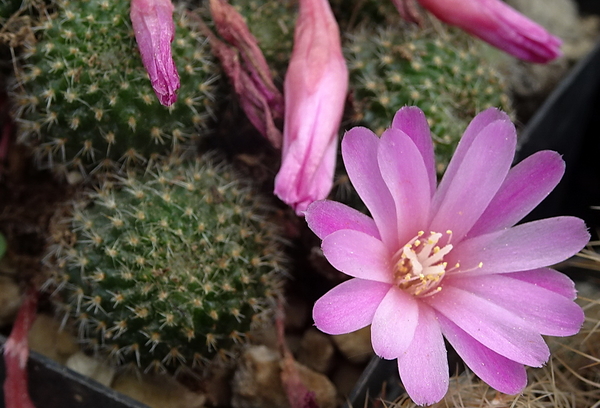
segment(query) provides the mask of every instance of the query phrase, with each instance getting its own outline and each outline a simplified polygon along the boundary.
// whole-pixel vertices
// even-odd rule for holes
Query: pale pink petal
[[[171,0],[131,0],[130,17],[143,64],[149,76],[153,88],[161,104],[168,106],[172,105],[177,99],[176,91],[180,88],[180,79],[172,55],[171,46],[175,33],[175,27],[172,16],[174,8]]]
[[[458,169],[453,174],[451,178],[447,173],[443,178],[448,185],[446,190],[439,190],[434,197],[433,218],[429,229],[436,232],[453,231],[453,240],[459,240],[468,232],[484,211],[498,190],[505,178],[510,168],[514,155],[516,143],[516,132],[513,124],[509,121],[500,120],[493,123],[484,128],[466,151]]]
[[[484,212],[468,234],[469,238],[513,226],[539,204],[556,186],[564,174],[565,164],[558,153],[550,151],[540,151],[527,158],[511,169],[501,187]]]
[[[323,253],[332,266],[344,273],[353,277],[382,282],[391,283],[393,279],[391,256],[384,244],[378,239],[359,231],[351,230],[339,230],[323,238],[322,246]]]
[[[415,403],[421,405],[427,405],[435,403],[441,400],[448,390],[449,378],[449,371],[446,348],[440,327],[434,312],[428,306],[421,303],[419,309],[418,324],[412,341],[407,350],[398,357],[398,363],[400,378],[408,394]]]
[[[423,159],[428,175],[431,197],[435,192],[437,180],[433,142],[428,122],[424,114],[418,107],[410,106],[406,106],[397,111],[393,119],[392,128],[400,130],[410,137],[418,149]]]
[[[541,287],[516,279],[511,278],[512,273],[502,275],[491,275],[451,279],[447,280],[446,284],[472,293],[484,299],[488,300],[520,317],[528,323],[531,329],[543,335],[562,336],[569,336],[578,333],[584,320],[583,310],[576,303],[561,295]]]
[[[560,39],[552,35],[542,27],[502,2],[498,0],[478,0],[493,14],[492,18],[498,23],[494,30],[474,30],[473,33],[491,44],[517,57],[531,62],[544,63],[551,61],[561,55],[560,47],[562,43]]]
[[[458,27],[517,57],[528,61],[542,63],[547,62],[561,55],[560,50],[561,41],[549,33],[545,29],[514,10],[499,0],[419,0],[422,5],[443,21]]]
[[[329,134],[328,138],[317,136],[307,132],[305,119],[294,131],[299,135],[296,139],[290,141],[290,136],[284,131],[284,144],[287,148],[283,155],[281,167],[275,178],[274,194],[284,202],[292,207],[299,216],[303,215],[308,206],[315,201],[325,199],[333,186],[333,182],[337,150],[337,130]],[[323,112],[297,112],[304,118],[308,116],[312,117],[315,121],[319,121]]]
[[[576,299],[577,293],[574,282],[566,275],[550,268],[540,268],[532,270],[512,273],[508,276],[512,278],[521,280],[549,290],[567,298],[570,300]]]
[[[475,275],[514,272],[535,269],[555,264],[564,260],[575,254],[587,244],[590,236],[583,221],[579,218],[566,216],[539,220],[516,226],[509,229],[484,235],[466,240],[460,243],[447,255],[446,260],[450,265],[461,264],[453,274]]]
[[[501,392],[508,394],[516,394],[522,391],[527,383],[527,376],[525,368],[523,365],[502,356],[486,347],[442,315],[438,315],[438,320],[443,333],[446,338],[466,364],[476,375],[493,388]]]
[[[323,239],[328,235],[339,230],[346,229],[359,231],[369,235],[375,238],[380,239],[379,233],[373,219],[356,210],[338,202],[325,200],[315,202],[309,206],[305,214],[306,220],[309,227],[319,238]]]
[[[548,360],[549,350],[541,335],[533,330],[528,323],[513,313],[487,300],[481,298],[471,293],[446,284],[440,292],[423,300],[485,346],[507,358],[523,364],[538,367]]]
[[[281,168],[275,180],[275,194],[295,209],[298,215],[302,215],[310,203],[327,197],[332,187],[340,122],[343,114],[348,85],[348,70],[343,56],[338,25],[327,0],[300,0],[294,35],[294,45],[284,84],[285,110],[282,153],[283,159]]]
[[[394,201],[381,175],[378,164],[377,155],[379,139],[374,133],[364,127],[355,127],[345,134],[341,142],[343,159],[349,177],[353,186],[369,210],[377,226],[383,241],[389,248],[398,248],[398,243],[396,218]]]
[[[335,335],[349,333],[358,330],[371,324],[375,312],[381,301],[390,289],[390,284],[359,279],[351,279],[336,286],[316,301],[313,310],[313,318],[318,329],[328,334]]]
[[[398,129],[390,128],[384,132],[379,143],[378,160],[382,176],[395,202],[398,230],[398,238],[400,243],[405,243],[415,236],[420,229],[426,224],[428,220],[431,195],[428,186],[428,174],[421,155],[417,147],[409,137]]]
[[[412,342],[418,322],[419,311],[418,304],[415,298],[402,290],[395,286],[391,286],[391,288],[380,303],[373,317],[371,329],[371,338],[373,349],[378,356],[385,359],[396,359],[406,351]]]
[[[480,113],[471,121],[460,140],[437,190],[437,201],[433,203],[437,207],[441,198],[446,195],[446,192],[450,185],[450,180],[454,179],[457,171],[460,168],[465,157],[477,135],[486,127],[497,120],[510,121],[510,117],[505,113],[495,108],[489,108]]]

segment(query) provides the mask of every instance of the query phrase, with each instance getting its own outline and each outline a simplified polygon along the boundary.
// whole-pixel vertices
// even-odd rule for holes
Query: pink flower
[[[175,28],[172,16],[174,8],[170,0],[131,0],[130,17],[144,66],[148,73],[154,90],[161,104],[168,106],[172,105],[177,99],[176,92],[180,85],[179,76],[171,55],[171,43],[174,38]]]
[[[438,18],[446,23],[457,26],[473,35],[478,37],[496,47],[521,59],[533,62],[544,63],[554,59],[561,55],[560,48],[561,40],[547,32],[544,28],[530,20],[499,0],[418,0],[421,4]],[[399,5],[408,0],[393,0],[401,13],[405,12]]]
[[[322,240],[323,253],[332,265],[353,278],[332,289],[316,302],[313,315],[317,328],[329,334],[349,333],[371,324],[372,349],[382,358],[398,360],[399,374],[408,393],[417,404],[432,404],[443,398],[448,386],[448,366],[443,337],[453,346],[471,370],[492,387],[504,393],[515,394],[525,387],[527,379],[524,365],[538,367],[548,360],[549,351],[541,335],[566,336],[578,333],[584,318],[581,308],[573,301],[576,295],[573,283],[564,275],[547,267],[570,257],[587,243],[589,235],[582,220],[572,217],[556,217],[513,226],[537,205],[558,183],[564,172],[564,163],[557,153],[549,151],[538,152],[510,169],[515,150],[516,132],[507,115],[495,109],[489,109],[478,115],[468,127],[437,190],[433,148],[426,117],[417,107],[406,107],[397,112],[391,127],[379,138],[368,129],[357,127],[347,133],[342,142],[343,159],[351,181],[371,213],[371,218],[337,202],[321,201],[311,204],[306,213],[307,224]]]
[[[327,0],[300,0],[300,8],[295,31],[295,42],[284,85],[285,111],[282,156],[282,165],[275,179],[275,194],[283,201],[292,206],[300,216],[311,202],[325,198],[331,190],[336,157],[337,135],[344,107],[348,84],[348,71],[342,53],[339,30]]]

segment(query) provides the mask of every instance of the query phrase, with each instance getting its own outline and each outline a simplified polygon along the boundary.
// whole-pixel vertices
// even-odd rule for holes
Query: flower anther
[[[394,255],[395,262],[394,279],[397,286],[412,295],[417,296],[430,296],[442,290],[441,282],[446,272],[447,262],[443,261],[444,257],[452,250],[453,246],[449,242],[451,235],[451,231],[446,231],[449,236],[446,245],[440,247],[438,244],[443,234],[432,231],[424,238],[425,232],[420,230],[419,233]]]

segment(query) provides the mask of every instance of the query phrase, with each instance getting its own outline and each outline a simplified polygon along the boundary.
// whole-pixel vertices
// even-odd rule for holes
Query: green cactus
[[[345,54],[350,68],[350,89],[353,100],[353,111],[347,123],[347,127],[362,125],[380,134],[389,126],[396,111],[405,105],[415,105],[423,110],[429,122],[436,151],[437,170],[439,175],[443,173],[467,125],[477,113],[492,106],[511,112],[509,101],[502,78],[486,61],[481,48],[465,34],[437,22],[424,29],[407,24],[373,29],[363,27],[348,36],[345,46]],[[365,209],[350,184],[347,176],[340,163],[333,197],[360,209]]]
[[[38,44],[29,44],[23,54],[21,67],[17,70],[13,96],[15,101],[14,115],[20,124],[18,140],[33,147],[37,161],[43,167],[49,167],[60,173],[79,169],[84,175],[96,171],[121,169],[130,163],[144,162],[158,155],[170,153],[175,147],[191,142],[202,128],[209,128],[215,107],[215,93],[219,84],[217,71],[205,40],[187,18],[185,9],[178,8],[175,13],[176,35],[172,45],[174,58],[181,80],[177,103],[169,108],[162,106],[155,95],[142,63],[129,20],[129,2],[101,0],[58,0],[51,18],[41,22],[41,32]]]
[[[231,168],[224,165],[214,166],[207,158],[191,163],[176,161],[150,169],[144,176],[130,175],[105,185],[89,196],[92,203],[76,206],[70,223],[57,223],[74,232],[51,248],[60,270],[51,281],[62,301],[56,300],[65,320],[71,321],[82,342],[110,357],[117,363],[134,363],[141,368],[174,371],[183,366],[195,367],[215,355],[228,356],[234,351],[237,343],[243,342],[249,329],[269,317],[279,296],[285,262],[278,227],[269,218],[268,206],[247,182],[237,179]]]

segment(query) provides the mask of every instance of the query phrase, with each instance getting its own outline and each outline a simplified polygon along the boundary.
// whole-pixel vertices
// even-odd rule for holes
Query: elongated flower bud
[[[275,194],[282,200],[294,208],[299,215],[314,201],[325,198],[332,187],[337,145],[337,134],[343,111],[348,85],[348,71],[342,54],[339,29],[327,0],[300,0],[300,9],[295,31],[294,46],[284,85],[285,113],[282,158],[282,166],[275,180]]]
[[[175,65],[172,58],[171,43],[174,38],[175,28],[172,16],[174,7],[170,0],[132,0],[130,14],[131,20],[143,63],[149,75],[154,90],[161,104],[168,106],[172,105],[177,99],[176,92],[180,85],[180,79]]]
[[[516,11],[499,0],[419,0],[420,4],[441,20],[449,24],[457,26],[473,35],[478,37],[496,47],[521,59],[533,62],[544,63],[561,56],[560,48],[561,40],[551,34],[542,27]],[[415,0],[393,0],[400,12],[404,12],[400,5],[406,1],[410,2]]]

